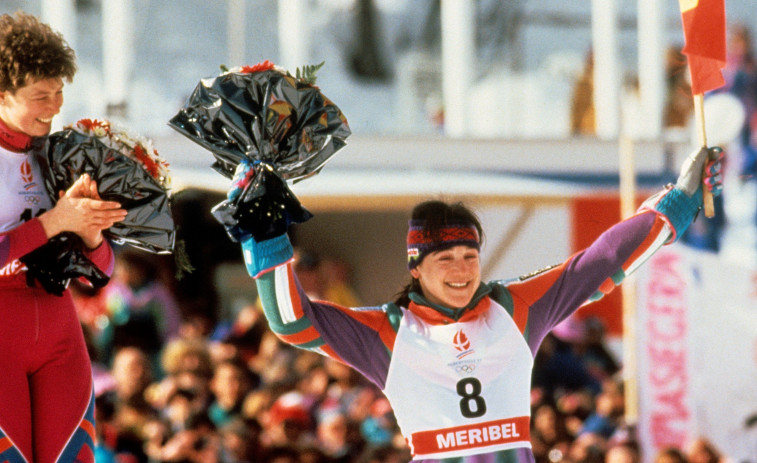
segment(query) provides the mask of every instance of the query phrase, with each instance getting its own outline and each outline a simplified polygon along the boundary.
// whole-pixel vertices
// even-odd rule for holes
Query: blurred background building
[[[320,84],[348,116],[355,135],[427,135],[449,132],[444,115],[460,112],[462,108],[445,108],[457,86],[463,85],[468,104],[465,127],[452,129],[463,136],[523,138],[560,138],[569,136],[572,89],[583,71],[592,48],[603,75],[613,80],[605,92],[618,93],[642,80],[658,80],[648,92],[662,98],[664,64],[666,47],[683,45],[678,2],[657,0],[644,2],[529,0],[498,1],[418,0],[410,2],[396,0],[2,0],[2,12],[23,9],[41,15],[61,30],[78,52],[80,71],[67,96],[66,114],[100,114],[124,118],[132,127],[154,137],[170,132],[164,121],[172,116],[200,78],[217,75],[220,66],[252,64],[267,59],[288,68],[326,61],[319,73]],[[757,13],[747,0],[728,0],[728,16],[747,23],[757,21]]]

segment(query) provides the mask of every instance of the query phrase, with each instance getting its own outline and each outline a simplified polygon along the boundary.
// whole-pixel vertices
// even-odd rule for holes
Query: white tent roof
[[[467,140],[443,138],[350,137],[347,146],[331,158],[320,173],[290,186],[295,195],[312,209],[344,210],[361,209],[404,210],[421,198],[440,196],[459,198],[473,198],[485,203],[519,203],[525,201],[538,204],[562,203],[579,194],[591,192],[593,185],[539,178],[525,173],[559,174],[588,172],[613,175],[619,171],[618,144],[593,140],[543,141]],[[163,156],[170,162],[174,189],[198,188],[221,192],[227,191],[230,181],[209,167],[215,160],[210,153],[184,137],[177,135],[155,139],[155,145]],[[662,143],[643,143],[635,146],[639,154],[635,168],[640,173],[660,173],[665,161]]]

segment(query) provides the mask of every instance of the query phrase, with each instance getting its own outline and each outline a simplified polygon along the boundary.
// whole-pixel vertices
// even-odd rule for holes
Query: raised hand
[[[722,149],[718,147],[703,148],[704,147],[688,156],[683,165],[675,186],[691,197],[696,192],[700,185],[704,184],[709,191],[714,195],[719,194],[722,190],[722,180],[721,171],[723,155]]]
[[[101,200],[96,183],[88,174],[83,174],[69,189],[67,192],[60,192],[59,196],[66,194],[76,198],[87,198]]]
[[[230,189],[227,192],[227,199],[230,201],[234,201],[242,194],[244,190],[254,177],[255,171],[253,164],[249,161],[243,158],[237,166],[234,175]]]
[[[723,187],[722,166],[722,162],[724,158],[724,154],[720,148],[717,147],[709,149],[709,156],[704,168],[704,174],[703,184],[714,196],[718,196],[722,191]]]

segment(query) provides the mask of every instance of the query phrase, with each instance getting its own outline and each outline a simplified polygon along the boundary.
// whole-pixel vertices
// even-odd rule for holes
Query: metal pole
[[[622,338],[622,367],[624,387],[625,413],[624,417],[627,424],[632,425],[638,421],[638,392],[636,351],[637,347],[636,336],[636,290],[635,275],[628,275],[621,286],[623,331]],[[630,136],[622,129],[619,142],[620,198],[621,218],[625,219],[633,215],[636,209],[636,177],[634,157],[634,143]]]
[[[76,35],[77,24],[75,0],[42,0],[41,9],[41,19],[50,26],[54,30],[61,33],[70,47],[76,50],[76,46],[77,34]]]
[[[69,46],[76,51],[77,33],[77,21],[75,5],[75,0],[42,0],[41,7],[41,20],[49,25],[54,30],[62,34]],[[64,105],[61,109],[60,113],[54,120],[52,130],[57,131],[64,125],[70,123],[70,110],[68,110],[68,106]]]
[[[592,39],[594,58],[594,70],[593,74],[594,86],[593,90],[596,119],[596,135],[602,139],[613,139],[619,136],[620,102],[620,76],[618,55],[617,18],[617,11],[616,0],[592,0]]]
[[[468,0],[441,0],[442,52],[442,83],[444,114],[444,126],[445,134],[452,137],[462,137],[469,134],[470,91],[476,60],[475,39],[474,35],[475,25],[475,2]]]
[[[246,51],[245,46],[245,31],[246,15],[245,0],[228,0],[227,29],[227,41],[228,55],[227,67],[231,68],[244,65]]]
[[[308,22],[305,17],[307,13],[307,2],[304,0],[278,0],[278,7],[279,43],[279,51],[280,55],[279,64],[292,72],[297,68],[301,67],[308,64],[309,56],[309,27]]]
[[[662,119],[665,96],[665,52],[664,45],[666,41],[663,36],[663,11],[660,0],[637,0],[638,15],[638,67],[640,100],[643,118],[637,123],[641,124],[641,134],[650,139],[656,139],[660,137],[662,132]]]
[[[133,34],[133,0],[102,0],[103,67],[106,113],[109,118],[118,119],[125,119],[128,112],[128,98],[129,84],[133,62],[134,45]]]

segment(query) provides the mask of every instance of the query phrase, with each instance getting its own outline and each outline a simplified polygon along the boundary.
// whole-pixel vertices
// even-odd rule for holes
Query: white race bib
[[[444,325],[430,325],[403,307],[404,314],[397,334],[384,392],[392,405],[402,433],[407,439],[414,457],[420,459],[457,457],[531,446],[529,437],[531,373],[533,365],[533,357],[525,339],[510,316],[502,306],[492,301],[489,310],[475,320]]]

